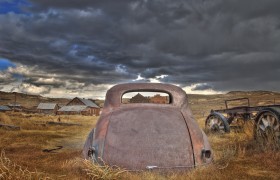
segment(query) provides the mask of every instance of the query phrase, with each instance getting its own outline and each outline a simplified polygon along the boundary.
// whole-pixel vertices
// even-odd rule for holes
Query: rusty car
[[[151,83],[130,83],[117,85],[107,91],[104,107],[95,128],[89,133],[83,149],[83,156],[94,163],[116,166],[129,170],[143,170],[147,169],[152,170],[156,169],[161,170],[169,169],[188,170],[211,163],[213,154],[206,135],[199,127],[190,110],[186,93],[181,88],[171,84]],[[169,95],[169,102],[166,104],[140,103],[122,103],[122,96],[127,92],[162,92]]]

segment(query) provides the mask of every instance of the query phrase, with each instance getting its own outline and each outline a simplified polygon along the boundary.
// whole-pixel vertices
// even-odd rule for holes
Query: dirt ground
[[[81,152],[86,138],[89,132],[96,124],[98,117],[84,116],[75,115],[71,116],[60,116],[61,122],[78,123],[78,125],[68,126],[46,124],[47,121],[53,121],[57,122],[58,116],[34,114],[14,113],[0,113],[0,123],[17,125],[21,127],[21,130],[8,130],[0,127],[0,179],[280,179],[280,151],[276,148],[262,146],[254,140],[252,132],[252,122],[248,122],[240,129],[231,131],[229,134],[215,135],[208,134],[214,153],[214,161],[212,165],[195,169],[191,172],[185,173],[161,174],[152,172],[144,172],[136,173],[130,172],[120,169],[112,169],[109,167],[97,167],[88,163],[82,159]],[[204,120],[211,109],[224,107],[223,100],[229,96],[199,96],[190,96],[189,102],[197,121],[201,128],[204,128]],[[264,95],[255,96],[255,104],[261,103],[256,100]],[[236,94],[229,97],[239,97]]]

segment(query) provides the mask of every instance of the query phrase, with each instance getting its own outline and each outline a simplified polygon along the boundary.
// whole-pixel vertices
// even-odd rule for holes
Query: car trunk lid
[[[151,105],[152,106],[147,105],[141,106],[121,108],[114,112],[111,116],[106,137],[104,144],[104,153],[103,160],[110,165],[116,165],[127,169],[136,170],[150,168],[193,168],[194,165],[194,161],[192,144],[187,125],[179,109],[166,105],[167,106],[162,105],[159,107]]]

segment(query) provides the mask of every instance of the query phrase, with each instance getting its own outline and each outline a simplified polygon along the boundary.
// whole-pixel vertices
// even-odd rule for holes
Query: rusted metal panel
[[[116,165],[130,170],[182,168],[187,169],[210,163],[212,159],[211,148],[206,136],[199,128],[193,117],[188,105],[186,93],[180,88],[176,86],[167,84],[143,83],[137,83],[133,84],[124,84],[115,86],[107,91],[104,107],[100,118],[97,123],[95,132],[90,134],[85,144],[83,152],[85,158],[93,160],[100,163],[104,162],[110,165]],[[148,104],[144,103],[130,104],[121,104],[121,96],[125,93],[134,91],[164,92],[170,95],[170,104]]]
[[[144,105],[132,108],[124,108],[117,111],[111,116],[105,143],[103,160],[106,162],[110,162],[111,165],[116,165],[124,167],[130,167],[130,169],[144,169],[148,166],[152,166],[163,167],[167,166],[171,167],[182,166],[194,166],[193,151],[190,136],[182,115],[178,109]]]

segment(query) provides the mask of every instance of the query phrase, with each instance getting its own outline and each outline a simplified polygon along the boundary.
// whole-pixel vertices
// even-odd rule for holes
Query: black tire
[[[206,132],[221,133],[229,133],[230,131],[230,127],[226,117],[220,113],[216,112],[211,112],[211,113],[206,119],[205,124],[205,128]]]
[[[277,143],[280,143],[280,109],[271,107],[272,108],[266,108],[261,110],[257,115],[255,119],[254,134],[255,139],[258,139],[266,141],[276,140]]]

